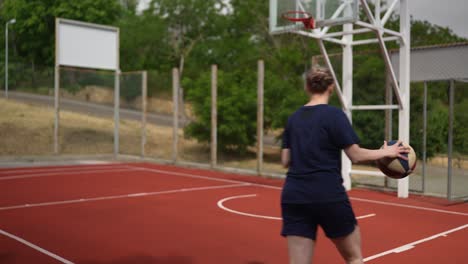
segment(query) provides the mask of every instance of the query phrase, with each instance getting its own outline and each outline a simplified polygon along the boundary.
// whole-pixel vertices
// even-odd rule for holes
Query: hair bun
[[[332,75],[329,69],[323,68],[316,68],[318,69],[311,70],[307,75],[307,87],[310,93],[322,93],[326,91],[330,85],[334,83],[334,80]]]

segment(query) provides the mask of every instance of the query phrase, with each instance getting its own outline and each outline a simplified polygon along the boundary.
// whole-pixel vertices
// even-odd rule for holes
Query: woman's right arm
[[[408,159],[402,154],[409,153],[409,148],[402,145],[400,147],[401,141],[399,141],[395,144],[388,146],[386,141],[384,141],[384,147],[381,149],[374,150],[363,148],[361,148],[358,144],[354,144],[347,146],[344,150],[349,158],[353,163],[357,163],[365,161],[371,161],[376,160],[387,157],[390,158],[400,158],[406,160]]]

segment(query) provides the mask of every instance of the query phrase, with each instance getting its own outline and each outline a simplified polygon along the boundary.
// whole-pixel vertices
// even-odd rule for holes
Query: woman
[[[290,116],[283,137],[283,144],[281,157],[283,166],[289,168],[282,193],[281,201],[283,221],[282,236],[287,237],[290,264],[310,264],[312,259],[314,244],[316,237],[317,227],[321,226],[327,237],[331,239],[344,259],[348,263],[363,263],[361,251],[360,233],[354,213],[342,183],[341,170],[341,150],[343,150],[353,163],[380,159],[386,157],[407,159],[401,154],[408,153],[408,149],[397,144],[388,147],[385,141],[383,149],[373,150],[362,148],[358,145],[359,140],[344,112],[338,108],[327,105],[334,88],[334,82],[330,72],[323,69],[308,72],[306,90],[311,100]]]

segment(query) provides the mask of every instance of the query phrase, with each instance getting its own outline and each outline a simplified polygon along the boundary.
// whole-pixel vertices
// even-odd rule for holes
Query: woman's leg
[[[297,236],[287,236],[288,247],[289,259],[289,264],[310,264],[312,260],[314,244],[313,240],[308,238]]]
[[[344,259],[348,264],[364,264],[361,251],[361,238],[360,231],[357,225],[352,233],[344,237],[332,239],[332,240],[340,253]]]

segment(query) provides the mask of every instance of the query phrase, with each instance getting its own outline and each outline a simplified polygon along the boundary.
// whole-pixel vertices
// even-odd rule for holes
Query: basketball
[[[386,175],[391,178],[400,179],[404,178],[413,172],[416,166],[417,161],[415,152],[411,146],[402,142],[401,145],[405,146],[410,148],[410,152],[402,154],[408,158],[408,160],[404,160],[400,158],[384,158],[377,160],[377,165],[380,170]],[[397,140],[392,140],[387,143],[388,147],[397,143]]]

